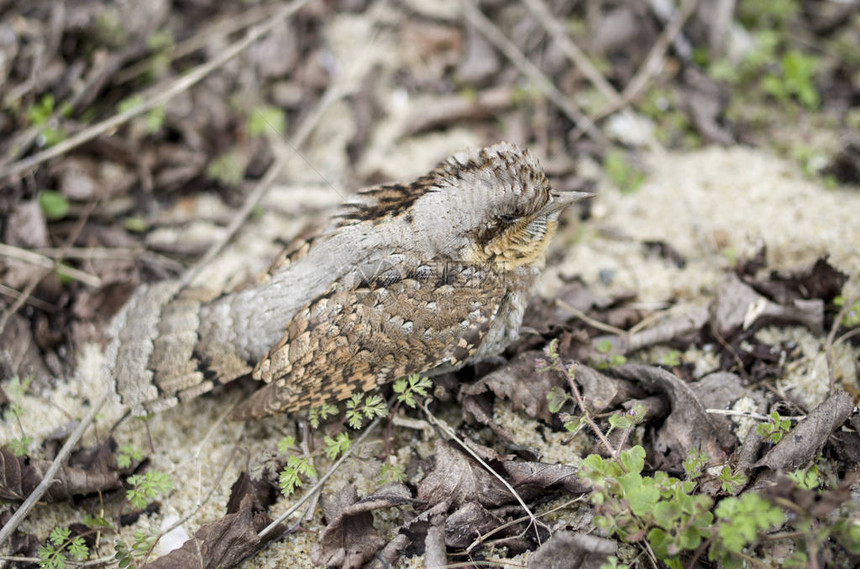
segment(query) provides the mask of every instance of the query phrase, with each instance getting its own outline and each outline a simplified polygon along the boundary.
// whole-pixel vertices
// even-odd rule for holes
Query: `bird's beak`
[[[547,204],[542,209],[540,213],[544,215],[555,213],[560,211],[569,205],[575,202],[595,197],[597,194],[588,192],[570,191],[554,192],[551,193],[551,198]]]

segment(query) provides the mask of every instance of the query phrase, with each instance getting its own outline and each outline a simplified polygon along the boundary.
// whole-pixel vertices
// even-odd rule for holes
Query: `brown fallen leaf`
[[[411,493],[404,485],[394,483],[383,486],[366,498],[359,500],[354,486],[346,486],[335,496],[330,495],[324,496],[321,505],[328,524],[320,534],[318,544],[311,550],[311,559],[315,564],[328,567],[339,566],[345,569],[360,567],[370,560],[385,543],[379,536],[373,524],[372,510],[399,506],[414,503]]]
[[[51,465],[51,461],[31,459],[27,456],[16,456],[7,449],[0,449],[0,500],[12,502],[22,502],[41,483],[44,474]],[[118,471],[109,471],[99,468],[80,468],[68,466],[58,471],[52,484],[41,500],[49,502],[56,502],[68,499],[77,495],[88,495],[118,489],[121,485]]]
[[[207,569],[228,569],[237,565],[257,549],[261,542],[258,534],[267,524],[267,516],[253,516],[253,499],[247,495],[236,513],[227,514],[218,520],[203,526],[183,546],[152,562],[144,565],[144,569],[174,569],[180,567]]]
[[[784,305],[775,303],[758,293],[750,286],[744,283],[736,275],[730,275],[719,286],[714,300],[711,305],[711,323],[713,330],[723,338],[728,340],[741,329],[746,330],[757,324],[775,323],[780,324],[798,324],[806,327],[816,334],[823,333],[824,303],[821,299],[806,300],[798,299]]]
[[[477,502],[486,507],[494,507],[516,500],[510,491],[492,474],[486,471],[481,465],[467,457],[464,453],[453,447],[453,443],[438,441],[435,447],[435,462],[433,470],[426,476],[419,486],[417,494],[418,499],[426,502],[431,507],[443,502],[449,502],[452,506],[457,508],[468,502]]]
[[[618,544],[613,540],[602,538],[597,536],[563,530],[556,533],[536,551],[529,556],[527,567],[531,569],[598,569],[606,562],[609,556],[615,554]]]
[[[708,320],[708,309],[704,306],[694,307],[681,315],[669,317],[654,325],[642,331],[623,336],[611,335],[603,335],[592,338],[589,354],[579,354],[580,360],[588,357],[603,358],[608,355],[625,354],[639,350],[652,345],[673,342],[688,343],[700,332]],[[607,341],[612,348],[608,352],[603,347]]]
[[[503,462],[504,469],[513,487],[525,498],[544,494],[553,487],[559,487],[567,492],[576,494],[589,492],[589,488],[578,479],[578,471],[575,467],[564,464],[550,464],[538,462],[531,462],[507,460]]]
[[[847,392],[839,390],[812,411],[774,446],[754,467],[766,467],[775,471],[792,471],[814,460],[832,432],[841,426],[848,418],[855,406],[853,399]]]
[[[819,299],[828,302],[841,293],[843,286],[847,280],[847,275],[833,267],[826,258],[820,258],[808,264],[781,271],[772,271],[768,279],[755,281],[750,283],[755,289],[781,304],[789,304],[797,300]]]
[[[476,502],[468,502],[447,517],[445,524],[445,545],[454,548],[466,548],[477,538],[504,524],[504,519],[494,514]],[[518,532],[516,526],[511,526],[508,530],[495,534],[493,538],[500,538],[509,536]]]
[[[543,351],[529,351],[516,356],[506,365],[486,375],[475,383],[463,387],[460,392],[461,396],[476,396],[490,391],[497,397],[511,401],[514,410],[523,412],[529,417],[549,422],[553,419],[548,406],[547,394],[553,389],[565,385],[565,380],[557,373],[537,373],[535,360],[544,357]]]
[[[613,376],[641,382],[649,391],[665,394],[669,399],[671,410],[667,418],[657,431],[655,445],[656,450],[669,453],[666,459],[673,467],[679,467],[691,451],[698,450],[714,461],[721,460],[724,454],[734,448],[736,440],[732,434],[719,426],[705,411],[704,407],[692,389],[678,377],[663,369],[645,365],[624,365],[608,369],[608,373]]]

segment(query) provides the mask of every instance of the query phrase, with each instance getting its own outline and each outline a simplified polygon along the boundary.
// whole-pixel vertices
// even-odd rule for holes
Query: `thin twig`
[[[188,56],[212,43],[214,40],[218,40],[266,20],[273,16],[278,4],[266,4],[261,6],[250,8],[238,14],[234,13],[222,17],[194,35],[170,47],[167,51],[167,57],[170,62]],[[112,82],[113,85],[120,85],[152,70],[152,59],[144,59],[116,74]]]
[[[234,236],[271,187],[293,153],[298,153],[298,148],[303,144],[327,109],[346,94],[344,90],[333,85],[326,93],[314,111],[306,116],[305,120],[301,123],[287,145],[292,152],[280,151],[277,142],[271,141],[276,149],[274,160],[260,181],[245,201],[242,207],[233,219],[224,234],[211,246],[200,260],[187,270],[180,280],[182,288],[186,287],[196,278],[206,265],[212,261]]]
[[[6,541],[54,482],[54,477],[83,434],[93,421],[112,392],[112,388],[108,387],[73,431],[43,476],[41,481],[34,491],[30,494],[0,531],[0,546]]]
[[[514,519],[493,529],[485,534],[479,535],[463,552],[468,555],[478,546],[486,542],[489,537],[512,526],[529,519],[528,515]],[[536,517],[541,518],[576,503],[584,500],[585,496],[583,495],[566,502],[549,510],[536,514]]]
[[[234,43],[213,59],[200,65],[176,80],[165,88],[158,88],[153,90],[154,95],[140,105],[113,116],[78,133],[56,145],[34,155],[0,168],[0,179],[21,174],[48,160],[60,156],[81,145],[113,129],[138,116],[164,104],[177,95],[189,89],[208,75],[228,62],[301,8],[309,0],[294,0],[267,21],[249,30],[245,38]]]
[[[33,252],[28,250],[5,244],[0,243],[0,256],[11,258],[47,269],[53,270],[58,263],[45,256]],[[71,278],[93,287],[97,287],[101,286],[102,282],[98,276],[64,265],[62,266],[56,266],[57,270]]]
[[[675,13],[673,17],[653,46],[645,61],[623,91],[619,102],[611,103],[590,117],[592,121],[597,121],[622,109],[638,98],[643,93],[645,88],[660,69],[668,47],[678,35],[689,17],[695,10],[699,0],[684,0],[680,8]]]
[[[540,543],[540,537],[537,530],[540,523],[537,518],[516,490],[512,487],[508,481],[493,469],[473,450],[462,440],[458,437],[453,429],[446,422],[432,414],[427,406],[428,398],[421,407],[425,415],[431,423],[437,427],[447,436],[456,442],[471,456],[489,473],[498,479],[508,490],[513,495],[530,519],[530,526],[534,526],[536,535]]]
[[[539,91],[554,104],[581,130],[589,134],[593,140],[602,145],[607,145],[608,141],[591,119],[578,109],[572,99],[564,94],[547,78],[545,74],[526,57],[515,44],[514,44],[474,5],[473,0],[464,0],[463,4],[466,18],[475,28],[479,32],[508,58],[517,69],[532,80]]]
[[[60,267],[63,257],[62,252],[54,261],[51,269],[44,269],[38,274],[32,277],[24,291],[22,291],[21,295],[0,317],[0,334],[4,330],[10,318],[25,304],[27,300],[41,281],[49,274]],[[76,222],[69,234],[63,247],[71,246],[76,241],[82,230],[98,203],[98,200],[93,200],[86,208],[81,216]]]
[[[41,248],[33,249],[32,252],[46,257],[55,258],[61,254],[67,259],[96,260],[140,260],[161,266],[170,271],[179,272],[184,268],[183,264],[169,257],[141,248],[81,247],[77,248],[71,247],[69,248]]]
[[[562,19],[553,16],[542,0],[522,0],[531,13],[548,32],[564,54],[568,57],[599,92],[612,103],[621,103],[621,96],[618,92],[593,65],[586,55],[573,41],[565,31]]]
[[[834,374],[832,351],[836,334],[844,317],[851,308],[857,299],[846,300],[835,318],[824,343],[824,347],[829,381],[829,389],[828,396],[832,396],[835,391],[836,385],[835,372]]]
[[[752,412],[745,412],[730,410],[707,408],[704,412],[711,414],[749,418],[761,421],[769,421],[770,417],[766,415]],[[799,421],[805,419],[805,414],[800,416],[781,416],[780,419],[787,419],[793,421]]]
[[[561,299],[555,299],[557,304],[572,314],[576,318],[595,328],[617,336],[625,337],[628,336],[628,332],[619,328],[612,326],[596,320],[588,316],[583,312]]]
[[[285,512],[283,513],[259,533],[258,537],[262,539],[272,532],[276,527],[282,523],[316,493],[320,490],[325,483],[341,465],[381,422],[381,418],[379,416],[370,423],[362,434],[355,442],[309,490],[305,494],[300,500]]]
[[[32,294],[26,296],[21,292],[15,289],[0,283],[0,294],[2,294],[16,300],[23,297],[27,303],[46,312],[53,313],[57,311],[57,307],[47,302],[36,297],[33,297]]]
[[[582,411],[582,416],[583,420],[592,430],[613,458],[617,457],[622,447],[614,448],[606,436],[595,422],[585,404],[585,402],[574,379],[574,374],[569,372],[564,364],[559,360],[556,364],[556,369],[565,376],[573,394],[577,404]]]

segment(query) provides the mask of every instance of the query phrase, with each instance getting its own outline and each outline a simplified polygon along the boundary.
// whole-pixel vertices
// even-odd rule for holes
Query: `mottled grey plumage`
[[[546,248],[555,230],[559,210],[587,194],[571,192],[555,195],[537,161],[511,144],[503,143],[474,152],[457,154],[411,184],[382,186],[363,191],[353,203],[346,204],[331,226],[312,239],[299,244],[256,286],[209,301],[194,297],[194,291],[178,292],[175,282],[141,288],[113,321],[108,352],[109,370],[126,405],[153,411],[210,389],[215,384],[249,374],[268,383],[235,411],[234,418],[241,419],[300,409],[342,399],[414,372],[440,373],[499,353],[516,338],[531,288],[542,269]]]

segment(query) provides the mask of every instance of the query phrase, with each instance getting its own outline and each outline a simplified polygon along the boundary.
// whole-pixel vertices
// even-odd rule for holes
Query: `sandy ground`
[[[656,305],[675,298],[682,307],[707,302],[732,258],[751,253],[764,242],[770,268],[790,267],[827,254],[838,268],[852,275],[846,293],[857,294],[860,271],[860,237],[857,232],[856,212],[860,210],[860,192],[855,188],[828,189],[806,177],[792,164],[763,151],[740,147],[729,149],[712,148],[692,153],[653,155],[647,159],[648,179],[638,191],[624,195],[603,182],[590,221],[580,224],[571,213],[566,231],[558,236],[553,246],[564,253],[562,263],[548,268],[539,293],[550,297],[560,284],[560,276],[580,275],[597,290],[637,289],[641,303]],[[182,528],[190,535],[202,524],[222,516],[231,485],[249,459],[295,429],[288,417],[275,417],[244,427],[221,420],[243,393],[241,389],[227,389],[141,421],[126,421],[115,434],[120,444],[134,444],[152,459],[152,467],[169,473],[177,486],[163,502],[163,511],[122,532],[128,542],[135,528],[158,528],[201,507]],[[312,211],[333,206],[341,193],[335,186],[299,184],[275,187],[267,199],[264,216],[250,223],[228,249],[200,278],[226,287],[265,267],[278,248],[271,241],[276,236],[289,237],[302,226],[295,207]],[[91,348],[79,354],[79,376],[59,383],[53,392],[25,397],[22,426],[37,441],[75,416],[105,387],[98,374],[99,351]],[[310,532],[295,535],[244,564],[248,567],[311,567],[308,555],[316,536]],[[380,443],[378,436],[357,453],[366,459],[352,462],[330,482],[330,490],[357,481],[360,496],[372,489]],[[804,348],[810,365],[798,372],[794,384],[787,379],[784,388],[795,389],[812,404],[821,394],[821,340],[806,334]],[[21,528],[45,538],[50,528],[77,520],[83,515],[78,507],[54,506],[37,508]],[[432,166],[440,150],[457,151],[466,136],[456,130],[447,138],[434,136],[417,167],[419,172]],[[535,435],[538,425],[522,421],[515,426],[531,444],[542,445],[545,459],[575,462],[576,457]],[[683,270],[644,251],[642,239],[666,240],[688,259]],[[413,449],[423,456],[432,452],[432,441],[420,433],[405,432],[416,441],[395,440],[395,460],[405,467]],[[853,362],[858,353],[845,349],[837,355],[843,383],[857,391]],[[101,436],[122,411],[115,405],[105,409],[96,426]],[[17,427],[7,421],[0,429],[2,442],[18,434]],[[377,516],[382,527],[397,524],[400,514],[392,512]],[[318,513],[306,527],[312,530],[321,528]],[[286,499],[274,507],[274,516],[291,504]],[[196,208],[220,208],[221,204],[200,202]],[[92,445],[96,434],[91,430],[83,442]],[[194,209],[180,215],[195,216]]]

